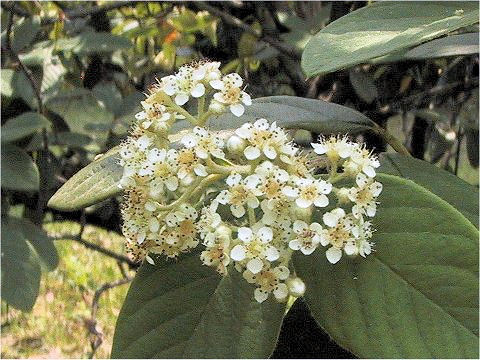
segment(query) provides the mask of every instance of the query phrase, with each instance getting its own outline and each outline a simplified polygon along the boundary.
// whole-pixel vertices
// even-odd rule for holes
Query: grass
[[[121,279],[122,274],[116,260],[89,249],[78,243],[70,240],[57,240],[55,245],[59,253],[60,263],[56,270],[49,272],[43,272],[39,296],[31,313],[24,313],[7,306],[2,301],[1,314],[2,329],[1,340],[1,358],[85,358],[91,355],[90,337],[88,329],[91,324],[91,307],[95,290],[105,283]],[[103,334],[103,341],[95,354],[95,358],[108,358],[110,353],[116,319],[118,315],[129,285],[127,284],[105,291],[100,298],[96,330]],[[123,253],[123,238],[115,233],[91,226],[86,226],[84,234],[84,239],[119,253]],[[57,237],[77,234],[80,228],[78,224],[69,222],[47,224],[45,227],[48,233]]]

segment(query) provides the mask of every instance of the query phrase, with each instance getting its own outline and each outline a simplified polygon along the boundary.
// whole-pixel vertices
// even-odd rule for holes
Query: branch
[[[26,76],[31,85],[37,99],[39,113],[43,114],[44,112],[42,99],[40,90],[34,80],[32,72],[25,66],[19,58],[17,54],[13,50],[11,44],[11,31],[12,29],[14,12],[11,11],[9,14],[9,18],[7,26],[6,35],[6,48],[15,62],[19,63],[19,66]]]
[[[268,43],[282,53],[286,55],[295,60],[300,60],[301,56],[294,48],[267,35],[263,35],[250,26],[239,19],[217,8],[207,4],[206,2],[196,2],[196,1],[192,3],[198,8],[202,10],[205,10],[219,17],[229,24],[238,27],[247,32]]]
[[[64,13],[66,19],[84,18],[85,17],[106,11],[108,11],[122,7],[132,5],[132,1],[112,1],[102,6],[96,5],[91,7],[85,8],[83,6],[75,9],[69,10],[67,9],[63,11],[62,7],[58,3],[57,5]],[[1,2],[1,6],[6,10],[19,16],[26,17],[33,16],[29,12],[18,6],[14,3],[6,2]],[[41,20],[41,25],[46,25],[54,23],[60,19],[57,17],[46,17]]]
[[[85,319],[85,323],[89,332],[89,335],[93,335],[90,340],[92,350],[90,354],[89,353],[89,358],[93,358],[96,351],[100,346],[103,342],[103,332],[97,326],[97,322],[96,317],[99,305],[99,301],[102,294],[110,289],[126,284],[132,281],[133,277],[124,277],[124,278],[108,283],[106,283],[101,286],[95,291],[94,296],[92,301],[91,316],[90,320]]]
[[[80,7],[75,9],[65,11],[65,17],[68,19],[81,18],[85,17],[99,13],[108,11],[116,9],[125,6],[130,6],[132,2],[128,1],[113,1],[101,6],[96,5],[89,8]],[[54,18],[48,18],[44,20],[50,22],[54,22],[58,19]]]
[[[386,106],[386,111],[398,111],[403,109],[413,103],[421,101],[427,98],[440,95],[445,94],[452,92],[458,88],[458,87],[463,86],[465,91],[478,87],[479,82],[479,78],[474,78],[467,82],[459,81],[443,85],[439,85],[435,86],[430,89],[412,95],[402,99],[398,102],[390,104]]]
[[[53,238],[53,240],[68,240],[75,241],[85,246],[85,247],[101,253],[123,263],[128,264],[131,269],[135,269],[139,267],[139,264],[135,262],[129,258],[123,255],[119,254],[100,246],[82,239],[77,236],[62,236],[60,237]]]

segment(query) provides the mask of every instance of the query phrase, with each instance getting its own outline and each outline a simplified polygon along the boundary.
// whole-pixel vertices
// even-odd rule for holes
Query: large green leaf
[[[130,40],[122,36],[114,35],[108,32],[103,32],[85,31],[72,38],[58,40],[56,46],[57,50],[64,51],[71,51],[78,54],[103,53],[112,52],[118,50],[126,49],[132,46]]]
[[[8,217],[8,224],[16,230],[20,232],[27,241],[31,244],[37,255],[39,260],[45,265],[48,270],[54,270],[58,265],[59,259],[57,251],[53,243],[53,241],[40,227],[35,225],[27,219],[23,218]]]
[[[13,27],[12,36],[13,34],[12,43],[12,48],[15,53],[18,53],[26,47],[33,41],[40,29],[40,16],[33,16],[28,18],[21,18]]]
[[[118,152],[119,148],[115,147],[101,157],[91,163],[71,177],[52,197],[48,202],[48,206],[59,210],[68,211],[74,211],[91,205],[118,194],[121,190],[118,186],[120,180],[123,172],[122,168],[118,163],[119,159]]]
[[[14,118],[8,120],[1,128],[1,142],[9,142],[20,139],[37,131],[48,126],[49,122],[47,118],[40,114],[35,112],[26,112]]]
[[[38,294],[41,274],[40,266],[36,255],[27,242],[21,230],[12,225],[2,221],[1,267],[1,296],[7,303],[23,311],[30,311],[35,303]]]
[[[305,297],[315,319],[339,344],[361,357],[370,358],[478,358],[478,231],[462,214],[442,199],[411,181],[390,175],[379,174],[378,179],[384,184],[384,190],[379,198],[380,204],[374,223],[377,230],[374,235],[375,252],[365,259],[344,257],[335,265],[329,264],[322,249],[309,256],[299,256],[294,258],[295,269],[308,286]]]
[[[278,125],[288,128],[296,128],[305,129],[321,133],[327,133],[348,132],[353,133],[373,127],[373,122],[362,114],[347,107],[318,100],[306,99],[289,96],[276,96],[256,99],[252,105],[248,107],[244,115],[240,118],[228,113],[216,118],[212,118],[208,126],[214,130],[237,128],[247,121],[253,121],[260,117],[265,117],[271,121],[277,121]],[[76,174],[50,199],[49,206],[61,210],[76,210],[93,204],[119,193],[118,184],[122,175],[122,167],[118,165],[118,150],[113,150],[102,158],[83,169]],[[173,132],[192,127],[188,121],[178,121],[173,128]]]
[[[81,88],[77,88],[72,90],[64,92],[48,100],[46,106],[52,111],[62,116],[69,126],[71,131],[81,133],[88,135],[92,135],[92,128],[102,128],[102,131],[97,136],[104,136],[105,134],[103,127],[110,127],[113,120],[113,114],[107,109],[105,105],[95,98],[92,92],[86,89]]]
[[[12,145],[2,145],[1,164],[1,187],[12,190],[29,191],[37,191],[39,186],[39,173],[37,167],[30,156],[22,149]]]
[[[302,56],[302,68],[309,77],[349,67],[392,52],[413,46],[440,36],[462,27],[478,22],[478,2],[418,2],[396,1],[394,2],[377,2],[348,14],[330,24],[315,35],[308,43]]]
[[[370,60],[370,62],[375,64],[380,63],[386,63],[410,60],[419,60],[437,58],[441,57],[456,56],[475,54],[479,52],[479,48],[478,41],[479,33],[466,33],[462,34],[451,35],[432,40],[412,48],[402,49],[386,55]]]
[[[159,264],[153,266],[144,262],[130,288],[117,322],[113,344],[112,357],[117,358],[267,358],[272,352],[276,343],[285,308],[271,298],[260,305],[253,298],[253,287],[244,280],[234,269],[230,270],[231,274],[222,278],[211,269],[202,265],[197,254],[183,256],[177,261],[158,260]]]
[[[452,35],[438,39],[436,39],[420,45],[406,52],[405,57],[407,59],[424,59],[441,57],[466,55],[479,53],[479,45],[478,43],[479,33],[466,33],[464,34]]]
[[[216,118],[212,118],[209,122],[209,127],[214,130],[231,129],[239,127],[244,123],[249,121],[253,121],[259,118],[265,118],[271,121],[276,121],[279,126],[292,129],[303,129],[319,133],[354,133],[372,128],[374,124],[369,118],[353,109],[340,105],[319,100],[309,99],[291,96],[273,96],[259,98],[254,100],[252,105],[247,107],[244,115],[239,118],[228,112]],[[189,127],[189,123],[185,121],[176,122],[174,129],[178,130]]]
[[[383,153],[380,157],[381,165],[378,171],[382,173],[397,175],[411,180],[432,192],[453,206],[478,228],[479,206],[478,202],[479,194],[478,188],[471,185],[454,175],[427,162],[398,154]]]
[[[95,85],[95,86],[92,90],[96,98],[112,113],[116,116],[122,104],[122,95],[120,91],[116,85],[114,81],[101,81]]]

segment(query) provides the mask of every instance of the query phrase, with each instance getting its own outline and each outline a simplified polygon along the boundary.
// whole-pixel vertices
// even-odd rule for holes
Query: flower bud
[[[337,199],[338,197],[339,204],[346,204],[350,202],[349,196],[349,189],[347,188],[340,188],[336,193]]]
[[[215,230],[215,234],[216,234],[218,238],[224,241],[229,241],[231,238],[232,231],[230,227],[227,226],[222,224],[223,225],[219,225],[217,229]]]
[[[227,149],[230,154],[235,155],[243,154],[243,152],[246,146],[246,141],[243,139],[235,135],[232,135],[227,141],[226,145]]]
[[[306,287],[303,281],[298,277],[290,277],[286,280],[286,284],[289,290],[289,292],[292,296],[299,297],[303,296],[305,292],[306,288]]]
[[[294,210],[295,208],[294,212],[297,219],[302,220],[306,222],[311,222],[312,212],[312,208],[311,206],[307,208],[301,208],[295,205]]]
[[[222,114],[225,110],[225,106],[219,102],[215,100],[210,101],[209,110],[210,111],[216,114]]]

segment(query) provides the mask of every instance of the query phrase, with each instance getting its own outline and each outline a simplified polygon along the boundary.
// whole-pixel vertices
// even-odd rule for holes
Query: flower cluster
[[[314,153],[324,158],[325,169],[315,169],[281,127],[264,119],[244,123],[240,128],[228,133],[214,133],[205,126],[208,118],[230,110],[235,116],[242,116],[251,99],[242,89],[243,81],[238,74],[221,75],[218,62],[202,62],[183,66],[176,74],[162,78],[151,89],[129,137],[123,143],[120,150],[121,164],[124,170],[120,185],[126,195],[123,207],[123,232],[127,240],[128,250],[134,258],[154,263],[153,254],[162,254],[172,258],[201,245],[200,260],[224,276],[230,271],[239,271],[245,280],[255,286],[254,298],[261,303],[271,295],[279,301],[285,301],[289,295],[302,296],[305,286],[291,268],[290,260],[295,250],[309,256],[320,247],[326,247],[325,255],[330,263],[337,263],[344,254],[366,256],[371,253],[373,228],[369,219],[375,215],[378,197],[383,186],[375,180],[375,170],[380,163],[365,147],[341,137],[332,136],[312,145]],[[176,143],[170,142],[168,136],[172,126],[178,119],[191,121],[191,129],[183,132]],[[196,98],[198,112],[195,117],[181,107]]]

